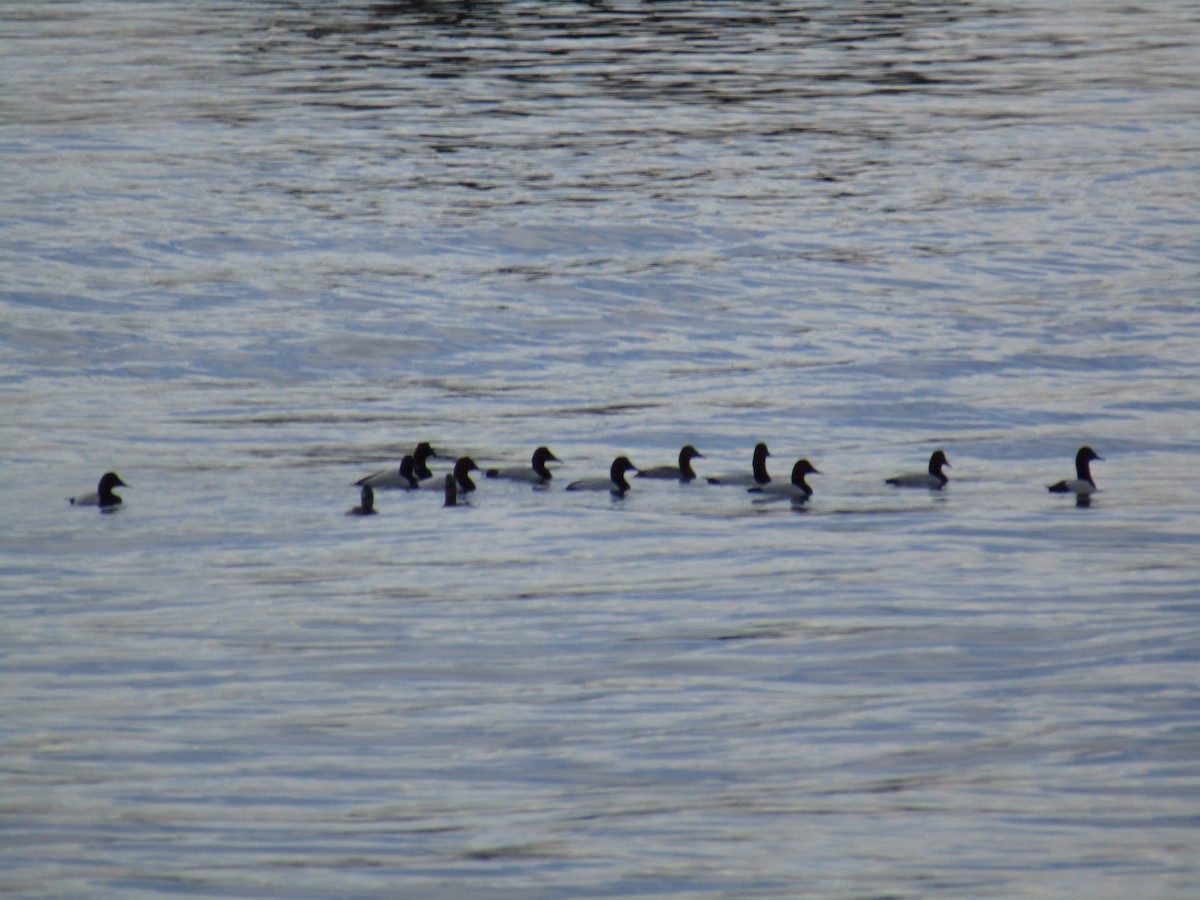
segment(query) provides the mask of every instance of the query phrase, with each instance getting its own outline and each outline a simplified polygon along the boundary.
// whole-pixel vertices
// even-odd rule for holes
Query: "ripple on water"
[[[76,0],[7,15],[3,269],[0,591],[5,672],[5,885],[28,894],[191,892],[264,896],[564,896],[829,894],[1186,896],[1197,880],[1195,762],[1196,348],[1193,10],[1187,3],[1045,12],[950,5],[580,4],[117,5]],[[483,482],[465,507],[444,510],[439,492],[379,492],[377,517],[345,518],[361,475],[394,464],[423,439],[449,457],[518,462],[544,442],[562,459],[550,490]],[[617,452],[650,466],[695,443],[702,475],[747,468],[756,441],[769,441],[776,478],[803,456],[822,469],[809,504],[756,503],[740,488],[638,483],[625,499],[563,493],[562,484],[605,471]],[[1090,508],[1045,493],[1086,442],[1106,456]],[[944,491],[893,491],[882,480],[942,447],[954,466]],[[109,468],[133,484],[115,515],[66,506]]]

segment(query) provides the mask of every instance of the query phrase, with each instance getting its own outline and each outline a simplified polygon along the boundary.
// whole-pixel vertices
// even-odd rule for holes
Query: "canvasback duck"
[[[370,486],[376,489],[392,489],[409,490],[419,488],[420,484],[413,471],[414,461],[412,456],[408,455],[403,458],[398,469],[381,471],[365,477],[355,482],[356,486]]]
[[[420,442],[414,449],[412,454],[413,464],[413,476],[419,481],[431,478],[433,473],[427,466],[428,459],[437,458],[438,454],[428,442]]]
[[[930,457],[927,472],[906,473],[886,479],[885,483],[893,486],[925,488],[934,490],[942,488],[949,480],[943,471],[943,467],[951,467],[943,450],[937,450]]]
[[[354,507],[347,511],[345,515],[350,516],[364,516],[377,514],[374,508],[374,491],[370,485],[363,485],[361,489],[360,498],[360,505]]]
[[[762,485],[756,485],[749,488],[747,492],[773,497],[788,498],[795,502],[805,502],[812,496],[813,490],[806,480],[807,474],[821,474],[807,459],[801,459],[794,464],[791,475],[791,480],[789,484],[774,482]]]
[[[458,499],[458,491],[457,480],[454,474],[446,474],[443,485],[444,497],[443,507],[452,507],[460,505]]]
[[[1076,473],[1076,479],[1063,480],[1048,486],[1048,491],[1056,493],[1073,493],[1079,498],[1085,498],[1098,490],[1090,471],[1090,462],[1094,460],[1099,461],[1103,459],[1088,446],[1084,446],[1077,452],[1075,461]]]
[[[771,455],[766,444],[759,442],[754,449],[752,459],[752,470],[751,474],[741,473],[707,478],[709,484],[751,486],[768,484],[771,480],[766,467],[766,458]]]
[[[486,470],[484,475],[488,478],[513,480],[538,485],[548,484],[552,478],[552,474],[546,464],[550,462],[561,462],[546,446],[539,446],[532,455],[530,467],[522,466],[491,468]]]
[[[457,460],[450,475],[456,482],[456,491],[461,494],[469,493],[475,490],[477,486],[470,477],[470,472],[479,470],[478,466],[470,456],[464,456]]]
[[[693,459],[705,457],[690,444],[684,446],[679,452],[678,465],[672,466],[668,465],[639,470],[637,477],[654,479],[675,480],[687,483],[693,481],[697,476],[691,465]]]
[[[625,473],[631,471],[637,472],[636,468],[626,456],[618,456],[610,466],[610,472],[608,478],[596,478],[580,480],[567,485],[567,490],[608,491],[617,496],[622,496],[631,488],[625,477]]]
[[[115,472],[106,472],[100,479],[96,491],[74,497],[68,498],[71,505],[78,506],[94,506],[104,508],[109,508],[119,505],[123,502],[122,498],[114,493],[114,488],[118,486],[129,487]]]

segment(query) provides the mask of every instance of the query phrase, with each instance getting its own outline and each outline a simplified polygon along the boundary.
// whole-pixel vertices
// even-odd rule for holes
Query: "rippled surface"
[[[3,665],[0,888],[25,895],[426,896],[1187,896],[1200,878],[1198,412],[1198,19],[1194,4],[694,3],[59,3],[0,10],[0,403],[0,649]],[[358,476],[392,465],[420,439],[487,464],[523,460],[541,442],[563,459],[557,483],[604,472],[615,453],[660,465],[694,442],[702,475],[746,467],[754,442],[768,441],[777,478],[804,455],[822,470],[807,508],[755,503],[738,489],[639,483],[625,500],[483,482],[470,507],[442,510],[440,495],[380,493],[376,518],[346,519]],[[1085,509],[1045,492],[1085,442],[1100,450],[1098,499]],[[920,466],[939,445],[952,459],[951,485],[938,495],[885,489],[883,477]],[[66,505],[111,467],[133,486],[114,515]]]

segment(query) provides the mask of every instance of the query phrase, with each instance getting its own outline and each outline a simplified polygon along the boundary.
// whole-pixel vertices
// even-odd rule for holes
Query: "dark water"
[[[1200,492],[1193,476],[1200,434],[1199,15],[1196,5],[907,3],[62,3],[0,6],[0,749],[0,890],[27,896],[747,897],[1190,896],[1200,878],[1200,600]],[[443,510],[439,493],[378,493],[378,517],[346,519],[360,475],[391,466],[420,439],[487,464],[523,460],[541,443],[564,459],[552,490],[482,482],[469,507]],[[743,468],[761,439],[777,480],[803,455],[821,469],[810,504],[757,503],[739,489],[639,483],[625,500],[561,491],[565,481],[602,473],[618,452],[653,466],[695,443],[702,475]],[[1046,492],[1085,443],[1097,448],[1099,493],[1088,508]],[[945,491],[895,491],[882,482],[942,447],[953,462]],[[110,468],[132,485],[115,515],[67,506]]]

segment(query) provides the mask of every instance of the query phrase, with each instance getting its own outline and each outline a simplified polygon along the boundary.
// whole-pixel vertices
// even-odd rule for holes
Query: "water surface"
[[[903,3],[128,3],[69,1],[0,12],[0,393],[2,888],[17,895],[632,897],[636,896],[1187,896],[1200,878],[1197,425],[1200,421],[1196,5]],[[483,482],[469,507],[443,510],[439,493],[380,493],[375,518],[346,518],[359,476],[393,465],[420,439],[487,464],[523,460],[542,442],[564,460],[550,491]],[[561,491],[564,482],[604,472],[618,452],[653,466],[695,443],[702,475],[743,468],[762,439],[778,478],[802,455],[822,469],[806,507],[756,503],[739,489],[640,483],[624,500]],[[1098,498],[1086,509],[1046,492],[1085,442],[1100,451]],[[944,448],[953,480],[942,493],[892,491],[882,480]],[[132,485],[113,514],[67,506],[110,468]]]

